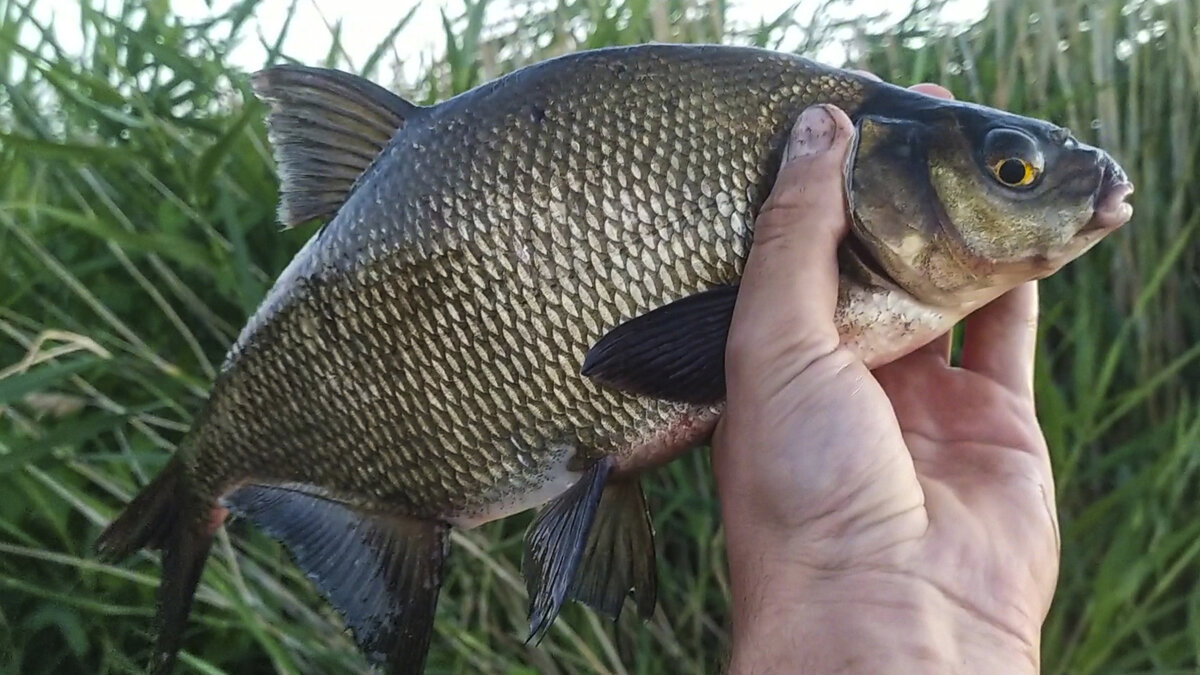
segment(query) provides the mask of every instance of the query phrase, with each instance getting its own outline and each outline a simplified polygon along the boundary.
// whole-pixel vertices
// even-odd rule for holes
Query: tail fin
[[[159,589],[156,622],[156,644],[149,672],[160,675],[170,672],[179,649],[182,633],[211,543],[213,533],[223,518],[223,513],[213,513],[218,506],[193,496],[185,484],[183,464],[173,461],[131,501],[117,519],[101,534],[95,546],[101,559],[112,561],[124,559],[143,547],[162,550],[163,574]]]
[[[167,535],[178,517],[179,490],[183,468],[173,461],[131,501],[117,519],[106,528],[96,542],[96,550],[101,559],[111,562],[123,560],[142,548],[161,549]]]

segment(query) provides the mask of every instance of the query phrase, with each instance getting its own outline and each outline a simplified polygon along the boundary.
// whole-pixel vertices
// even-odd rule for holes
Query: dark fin
[[[193,599],[210,548],[213,533],[222,520],[220,511],[214,512],[216,506],[201,498],[192,497],[184,484],[184,469],[181,463],[172,460],[130,503],[118,518],[101,535],[95,544],[101,559],[113,561],[122,559],[144,547],[162,549],[162,578],[158,592],[158,608],[155,623],[156,641],[149,671],[157,675],[170,672],[175,661]]]
[[[327,217],[337,212],[359,178],[399,129],[419,108],[381,87],[362,78],[341,71],[289,65],[262,70],[252,76],[252,85],[257,96],[271,104],[267,125],[281,181],[279,215],[280,224],[285,228],[313,219]]]
[[[155,624],[156,640],[149,670],[152,675],[166,675],[172,671],[181,645],[183,632],[211,545],[214,529],[207,518],[198,517],[188,522],[178,523],[172,528],[162,546],[162,578],[158,592],[158,606]]]
[[[598,507],[586,548],[569,593],[571,597],[609,616],[614,620],[618,619],[626,599],[632,591],[639,617],[646,620],[652,615],[656,601],[656,580],[654,534],[649,514],[639,480],[613,481],[605,489]]]
[[[557,616],[572,584],[587,544],[589,535],[611,466],[611,459],[604,458],[591,466],[572,487],[557,497],[539,512],[525,536],[522,570],[526,583],[529,599],[530,643],[540,641]]]
[[[725,397],[725,347],[738,290],[737,286],[722,286],[683,298],[625,322],[602,337],[587,353],[581,372],[598,383],[616,389],[660,399],[699,404],[719,403]]]
[[[376,665],[386,664],[388,674],[420,674],[431,640],[437,599],[443,578],[443,564],[448,552],[448,525],[385,513],[360,510],[351,505],[287,488],[248,484],[226,497],[223,502],[232,512],[245,517],[287,546],[295,563],[343,616],[363,652]]]
[[[101,534],[95,544],[96,553],[103,561],[114,562],[122,560],[143,548],[161,549],[179,514],[179,495],[183,474],[183,465],[172,460],[154,479],[141,490],[119,515]]]

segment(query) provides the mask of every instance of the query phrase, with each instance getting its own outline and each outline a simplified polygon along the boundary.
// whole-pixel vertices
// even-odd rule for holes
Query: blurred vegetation
[[[262,124],[263,108],[250,97],[245,74],[230,65],[230,55],[241,42],[261,41],[271,62],[286,61],[281,36],[255,36],[247,25],[260,0],[244,0],[203,22],[183,21],[165,0],[127,0],[102,6],[86,0],[51,26],[34,19],[31,0],[0,0],[0,673],[139,673],[147,657],[158,567],[150,553],[121,568],[97,563],[88,548],[100,528],[160,466],[186,429],[235,331],[312,228],[278,234],[274,226],[276,182]],[[729,27],[725,0],[556,0],[511,10],[472,0],[444,20],[447,47],[414,82],[398,78],[392,44],[406,33],[403,21],[365,64],[345,64],[338,31],[327,64],[352,68],[428,103],[532,61],[575,49],[653,40],[740,43],[811,53],[824,44],[847,45],[854,63],[899,83],[938,80],[965,98],[1064,123],[1117,154],[1138,185],[1135,221],[1045,284],[1037,383],[1040,411],[1054,457],[1063,529],[1062,578],[1043,643],[1045,673],[1180,673],[1200,671],[1200,402],[1193,384],[1200,376],[1200,246],[1200,0],[1005,0],[973,26],[942,26],[938,7],[922,5],[895,26],[786,16],[754,27]],[[595,614],[570,606],[538,649],[524,646],[525,597],[518,571],[524,516],[456,535],[450,575],[442,595],[429,671],[505,673],[716,672],[727,649],[727,587],[720,525],[705,453],[699,451],[659,471],[648,482],[659,537],[660,609],[647,625],[627,615],[614,630]],[[349,639],[277,545],[256,532],[237,526],[221,536],[202,582],[181,673],[333,673],[365,670]],[[82,30],[83,49],[65,52],[55,35]]]

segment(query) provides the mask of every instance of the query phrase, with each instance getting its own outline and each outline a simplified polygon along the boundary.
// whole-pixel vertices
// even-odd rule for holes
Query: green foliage
[[[88,550],[98,531],[157,469],[188,426],[235,332],[312,228],[280,233],[273,228],[276,187],[258,105],[227,56],[246,35],[259,0],[245,0],[204,22],[186,23],[162,0],[84,1],[52,29],[31,16],[32,0],[0,0],[0,532],[0,673],[138,673],[147,658],[157,567],[149,553],[127,566],[101,565]],[[811,51],[832,40],[858,44],[858,64],[896,82],[943,81],[962,97],[1065,123],[1117,154],[1138,184],[1135,221],[1043,285],[1044,316],[1037,382],[1040,410],[1058,475],[1063,547],[1062,582],[1043,637],[1046,673],[1195,672],[1200,666],[1200,405],[1193,383],[1200,375],[1197,230],[1200,226],[1200,3],[1196,0],[1150,1],[1012,0],[995,3],[981,23],[956,30],[937,25],[937,9],[920,9],[883,35],[866,23],[798,22],[790,16],[737,32],[727,26],[725,0],[556,0],[519,13],[468,0],[462,14],[445,17],[447,48],[416,82],[393,82],[418,100],[439,100],[528,62],[580,48],[649,41],[721,41]],[[699,451],[657,472],[648,484],[660,541],[660,609],[647,625],[624,616],[615,631],[593,613],[569,606],[539,649],[524,646],[525,596],[518,568],[524,517],[454,534],[454,555],[439,609],[430,672],[715,672],[727,649],[728,588],[720,526],[706,454]],[[273,541],[239,526],[220,539],[201,586],[181,672],[362,672],[364,665],[334,617]],[[83,32],[83,49],[68,54],[55,37],[65,27]],[[385,42],[360,69],[376,74],[392,55]],[[259,36],[272,62],[285,60],[279,36]],[[325,63],[341,64],[337,41]],[[407,18],[388,38],[403,37]]]

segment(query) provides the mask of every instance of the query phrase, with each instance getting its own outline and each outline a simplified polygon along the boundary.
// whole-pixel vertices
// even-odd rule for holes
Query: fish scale
[[[286,66],[255,76],[256,91],[273,104],[269,127],[281,175],[281,218],[287,226],[315,218],[327,221],[285,269],[233,345],[206,404],[173,461],[100,538],[100,551],[118,558],[146,545],[164,548],[155,672],[170,668],[214,527],[232,510],[283,541],[304,571],[341,612],[367,655],[398,673],[420,672],[429,642],[451,525],[470,526],[543,504],[526,537],[523,568],[530,597],[530,636],[543,635],[567,597],[616,616],[630,593],[642,617],[653,611],[655,591],[653,534],[637,475],[705,441],[723,406],[725,340],[755,221],[767,197],[792,123],[810,104],[832,102],[856,118],[859,132],[846,174],[853,233],[842,248],[836,323],[845,344],[873,366],[927,343],[990,298],[1079,254],[1110,230],[1082,228],[1125,176],[1107,155],[1076,143],[1054,126],[966,104],[940,101],[785,54],[746,48],[655,45],[579,53],[538,64],[424,109],[351,75]],[[1031,197],[1000,189],[980,158],[1012,147],[1015,159],[1045,163],[1046,175]],[[991,127],[1003,127],[1007,145],[992,144]]]

